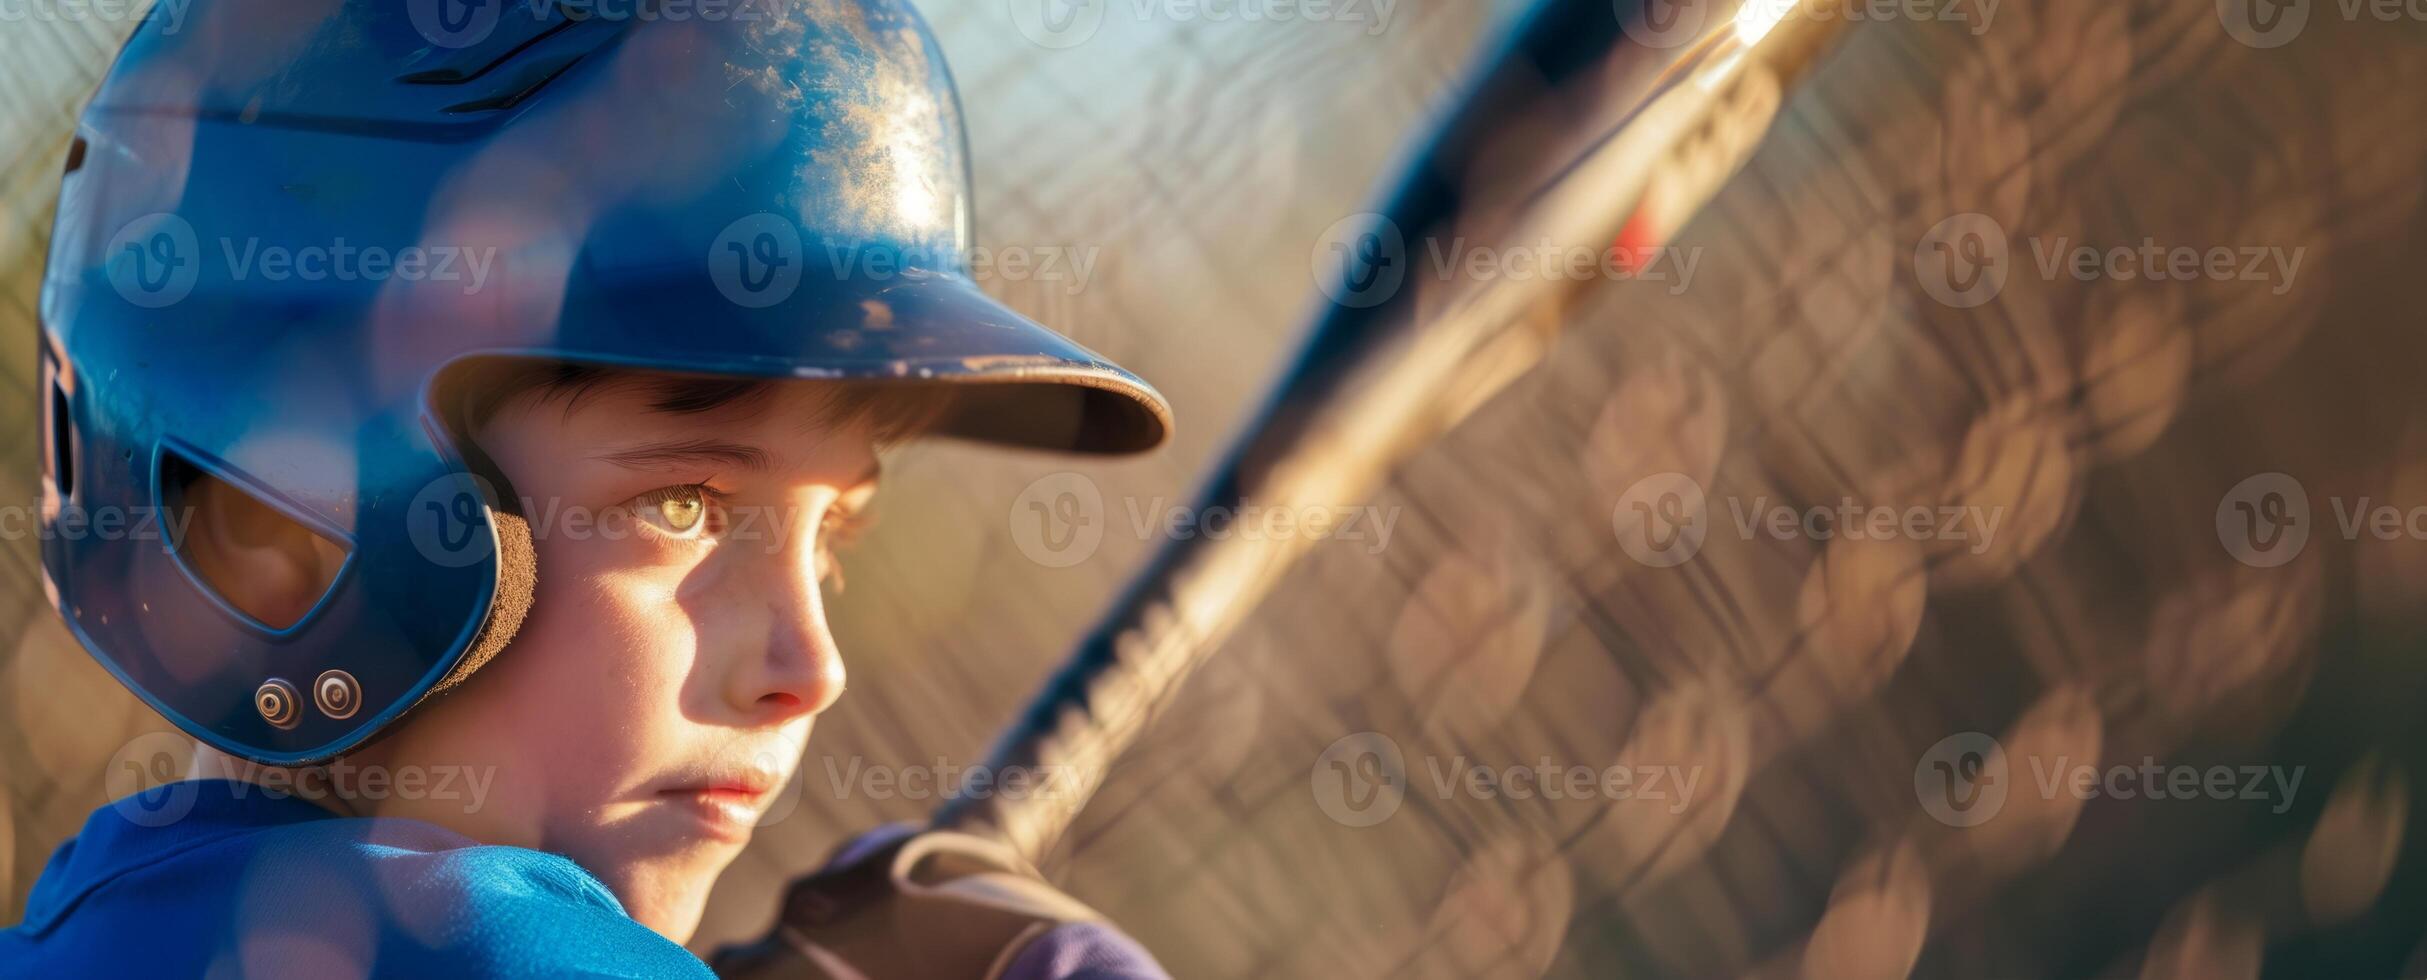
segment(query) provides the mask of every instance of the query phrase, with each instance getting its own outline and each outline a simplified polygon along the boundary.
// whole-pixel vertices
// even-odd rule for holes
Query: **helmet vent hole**
[[[175,552],[191,577],[224,605],[261,627],[276,632],[300,623],[329,591],[346,559],[346,548],[331,536],[300,522],[283,506],[234,481],[214,475],[175,452],[165,452],[161,461],[162,499],[173,520],[163,522],[182,530],[172,535]]]
[[[54,377],[49,387],[48,416],[48,450],[45,460],[51,481],[62,499],[70,498],[75,488],[74,445],[74,428],[68,399],[64,390]]]

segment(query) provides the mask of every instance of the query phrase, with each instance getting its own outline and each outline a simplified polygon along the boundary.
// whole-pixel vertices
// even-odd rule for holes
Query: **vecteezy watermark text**
[[[1400,515],[1399,508],[1357,504],[1272,504],[1253,501],[1197,508],[1158,497],[1123,499],[1125,526],[1139,540],[1190,539],[1269,541],[1304,540],[1340,540],[1361,542],[1369,554],[1387,549]],[[1029,559],[1048,568],[1066,568],[1089,559],[1101,545],[1109,527],[1124,527],[1122,520],[1110,514],[1097,483],[1080,473],[1062,472],[1036,479],[1014,500],[1007,519],[1014,545]]]
[[[1545,238],[1529,244],[1486,246],[1474,244],[1461,236],[1447,240],[1427,238],[1424,250],[1425,270],[1439,281],[1462,277],[1474,281],[1572,281],[1633,279],[1667,284],[1667,291],[1673,295],[1689,290],[1703,255],[1699,247],[1609,245],[1605,247],[1560,246]]]
[[[1661,802],[1671,814],[1684,811],[1700,784],[1703,773],[1701,766],[1643,766],[1613,765],[1602,767],[1558,763],[1545,755],[1535,764],[1494,767],[1459,756],[1448,759],[1428,758],[1426,767],[1431,787],[1442,800],[1461,795],[1477,799],[1544,800],[1647,800]]]
[[[966,273],[979,281],[1033,282],[1058,284],[1066,295],[1077,295],[1090,284],[1102,256],[1100,247],[1063,244],[1019,244],[996,247],[905,244],[874,242],[826,242],[813,251],[804,244],[808,237],[790,216],[761,211],[729,222],[711,243],[705,257],[712,283],[727,300],[743,308],[761,309],[789,300],[806,276],[819,271],[825,281],[889,282],[941,272]]]
[[[461,282],[466,293],[477,292],[488,283],[497,250],[493,247],[474,249],[451,246],[408,246],[392,249],[379,246],[358,246],[339,236],[328,245],[289,246],[264,244],[258,237],[242,239],[224,238],[219,241],[224,263],[236,279],[257,278],[269,281],[379,281],[383,280]]]
[[[832,799],[902,800],[917,801],[963,799],[1054,800],[1077,799],[1088,786],[1100,782],[1101,773],[1092,773],[1075,766],[1055,765],[995,767],[986,765],[962,765],[938,756],[931,765],[902,766],[870,765],[856,756],[845,760],[829,757],[823,761],[827,785]]]
[[[1670,294],[1679,294],[1690,288],[1702,259],[1702,247],[1561,242],[1546,238],[1521,243],[1479,243],[1462,236],[1428,236],[1414,250],[1394,219],[1375,213],[1361,213],[1341,219],[1324,232],[1310,253],[1313,281],[1334,303],[1351,308],[1368,308],[1391,300],[1413,277],[1430,282],[1581,282],[1593,280],[1631,280],[1663,284]]]
[[[273,798],[293,797],[310,800],[339,800],[377,803],[391,799],[459,802],[465,813],[477,812],[483,805],[496,776],[495,766],[418,765],[390,766],[356,764],[342,757],[322,765],[298,768],[262,766],[249,769],[246,782],[239,783],[231,789],[240,798],[254,785]]]
[[[1431,790],[1437,800],[1457,799],[1650,803],[1674,815],[1691,806],[1705,774],[1702,765],[1614,764],[1601,766],[1563,763],[1544,755],[1531,765],[1495,765],[1461,756],[1426,758],[1423,780],[1410,780],[1405,757],[1395,739],[1381,732],[1365,731],[1338,738],[1318,756],[1310,772],[1310,792],[1319,809],[1335,822],[1352,827],[1368,827],[1385,821],[1399,809],[1411,787]]]
[[[926,270],[966,267],[977,281],[1044,282],[1056,283],[1073,296],[1084,290],[1091,281],[1102,252],[1097,246],[1049,245],[1013,245],[1000,248],[977,246],[966,248],[905,246],[898,248],[874,248],[828,245],[823,249],[828,266],[835,278],[887,281]]]
[[[2306,248],[2257,245],[2200,247],[2161,244],[2151,236],[2138,242],[2100,247],[2059,236],[2031,239],[2035,260],[2044,279],[2067,277],[2080,281],[2249,281],[2270,283],[2272,293],[2279,295],[2291,289],[2306,255]]]
[[[1839,536],[1850,540],[1942,540],[1962,542],[1975,555],[1988,551],[2004,516],[2003,508],[1974,505],[1909,506],[1865,505],[1845,496],[1834,507],[1810,506],[1799,510],[1761,495],[1748,502],[1736,496],[1728,500],[1741,536],[1749,539],[1762,532],[1780,541],[1801,539],[1825,542]]]
[[[1726,499],[1733,526],[1743,541],[1765,536],[1780,540],[1903,540],[1958,543],[1975,555],[1988,552],[2005,517],[2004,507],[1974,505],[1905,505],[1867,504],[1850,497],[1798,507],[1762,495],[1749,498],[1732,496]],[[1612,530],[1624,550],[1639,563],[1655,567],[1672,567],[1694,558],[1710,534],[1709,499],[1698,482],[1682,473],[1668,472],[1647,477],[1628,487],[1612,509]]]
[[[342,757],[323,764],[294,768],[238,763],[234,779],[212,785],[212,792],[225,792],[240,800],[257,793],[272,799],[298,798],[312,801],[375,805],[389,801],[435,802],[459,806],[467,814],[482,809],[497,776],[495,766],[366,764]],[[103,788],[113,810],[138,826],[159,827],[179,821],[191,811],[204,784],[189,778],[198,743],[182,734],[155,731],[136,736],[113,754],[104,773]]]
[[[1143,500],[1132,497],[1125,501],[1132,531],[1141,539],[1155,537],[1186,540],[1201,536],[1213,540],[1239,539],[1253,541],[1280,540],[1301,537],[1320,539],[1334,538],[1363,541],[1370,555],[1386,549],[1400,513],[1396,509],[1371,506],[1270,506],[1251,503],[1200,508],[1175,505],[1160,496]]]
[[[2146,236],[2135,242],[2089,242],[2066,236],[2033,236],[2028,239],[2034,270],[2044,282],[2070,279],[2081,282],[2261,282],[2278,296],[2293,288],[2306,256],[2306,245],[2169,243]],[[1968,211],[1939,221],[1917,242],[1913,256],[1914,277],[1924,292],[1944,305],[1960,309],[1982,306],[2000,295],[2015,270],[2012,242],[2002,224],[1986,214]]]
[[[496,259],[497,248],[415,243],[397,246],[358,243],[341,237],[322,243],[299,244],[267,241],[259,237],[221,237],[206,252],[193,226],[180,216],[163,212],[138,217],[120,228],[103,251],[107,278],[122,298],[141,307],[157,309],[185,300],[200,280],[205,264],[216,257],[225,278],[235,281],[437,282],[458,284],[465,294],[476,293],[489,283]]]
[[[2064,754],[2028,756],[2029,783],[2017,786],[2017,768],[2000,740],[1983,732],[1963,732],[1942,739],[1922,755],[1913,771],[1917,801],[1935,819],[1952,827],[1974,827],[1995,819],[2018,789],[2036,792],[2043,801],[2066,797],[2077,800],[2162,801],[2208,800],[2261,802],[2278,815],[2291,808],[2307,767],[2266,764],[2167,764],[2151,756],[2105,765]]]

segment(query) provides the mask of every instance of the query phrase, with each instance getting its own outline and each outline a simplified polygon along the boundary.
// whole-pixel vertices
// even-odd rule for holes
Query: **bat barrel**
[[[1654,2],[1667,20],[1628,0],[1547,0],[1528,13],[1421,151],[1379,212],[1385,220],[1341,245],[1341,277],[1273,389],[1205,479],[1196,511],[1244,506],[1333,505],[1366,498],[1392,467],[1539,360],[1560,327],[1554,311],[1571,285],[1408,283],[1421,242],[1432,238],[1529,242],[1538,234],[1597,250],[1645,229],[1665,238],[1740,165],[1776,110],[1780,85],[1816,60],[1829,31],[1803,22],[1790,31],[1771,19],[1750,36],[1727,5]],[[1052,850],[1114,761],[1290,565],[1307,543],[1197,537],[1167,540],[994,750],[985,769],[996,776],[1022,769],[1053,794],[958,796],[934,814],[936,827],[999,837],[1033,862]],[[1678,148],[1714,134],[1734,147],[1723,168],[1678,166]],[[1748,126],[1731,98],[1766,85],[1766,110]],[[1691,10],[1707,24],[1678,23]]]

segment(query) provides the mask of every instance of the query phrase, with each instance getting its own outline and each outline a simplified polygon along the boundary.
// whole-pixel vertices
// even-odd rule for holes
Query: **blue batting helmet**
[[[945,434],[1040,448],[1131,453],[1165,438],[1169,408],[1145,382],[992,300],[971,281],[969,167],[957,97],[935,41],[905,0],[633,0],[617,11],[593,0],[206,0],[138,28],[83,116],[67,165],[41,300],[46,448],[44,574],[53,603],[88,650],[151,705],[203,742],[256,761],[290,766],[325,760],[361,743],[500,648],[528,607],[528,530],[487,498],[431,394],[452,369],[481,358],[514,357],[738,377],[960,383]],[[177,482],[191,472],[217,477],[344,550],[328,592],[293,624],[264,624],[212,591],[167,535],[141,534],[150,516],[177,512]]]

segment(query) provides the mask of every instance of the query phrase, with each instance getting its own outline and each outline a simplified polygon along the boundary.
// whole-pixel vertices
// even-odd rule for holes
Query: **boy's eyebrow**
[[[733,466],[751,470],[766,470],[772,464],[766,452],[756,447],[720,440],[703,438],[642,445],[596,455],[592,459],[628,468],[663,468],[686,464],[705,464]]]
[[[771,459],[765,451],[757,447],[723,440],[703,438],[641,445],[593,456],[592,459],[628,468],[640,469],[665,468],[687,464],[727,465],[755,471],[762,471],[772,468]],[[851,484],[857,486],[875,482],[881,471],[881,461],[873,461]]]

